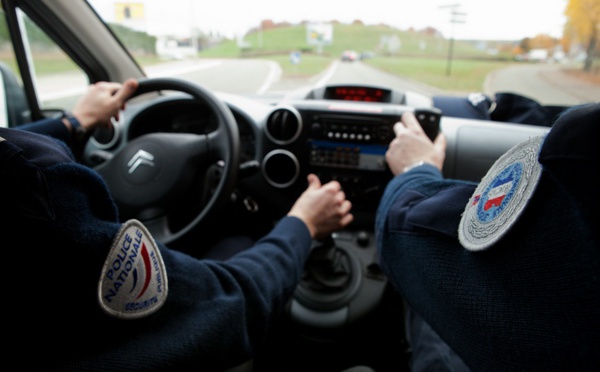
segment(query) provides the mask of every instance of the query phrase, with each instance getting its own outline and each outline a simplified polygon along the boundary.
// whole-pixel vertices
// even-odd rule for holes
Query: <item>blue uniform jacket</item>
[[[600,227],[598,189],[600,154],[597,143],[600,138],[600,105],[594,104],[570,110],[556,122],[545,139],[539,154],[542,171],[538,186],[518,220],[502,238],[487,250],[473,252],[462,247],[458,238],[458,228],[462,213],[476,187],[473,183],[444,179],[437,169],[429,165],[418,167],[391,180],[386,189],[377,213],[376,230],[380,265],[392,284],[405,299],[474,371],[587,371],[600,369]]]
[[[97,293],[101,270],[115,235],[121,226],[116,208],[105,184],[96,172],[73,161],[72,154],[65,144],[47,136],[19,130],[0,128],[0,190],[3,200],[0,227],[5,268],[5,292],[4,301],[5,319],[12,324],[6,327],[4,335],[18,353],[8,355],[5,359],[25,370],[131,371],[176,370],[223,370],[248,360],[265,337],[271,323],[285,306],[299,280],[312,243],[308,229],[302,221],[294,217],[286,217],[279,221],[272,231],[249,249],[226,261],[200,260],[157,243],[166,268],[169,285],[168,299],[157,312],[139,319],[121,319],[109,316],[98,306]]]

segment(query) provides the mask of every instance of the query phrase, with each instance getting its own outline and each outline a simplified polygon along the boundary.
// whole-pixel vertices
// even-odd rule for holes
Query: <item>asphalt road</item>
[[[565,71],[565,66],[557,64],[534,64],[532,65],[521,65],[505,68],[489,75],[484,85],[484,93],[492,96],[497,92],[516,92],[534,99],[545,105],[574,105],[591,102],[600,102],[600,85],[577,78]]]
[[[146,68],[148,76],[172,76],[188,79],[214,91],[253,96],[271,96],[276,97],[288,91],[318,85],[333,84],[342,82],[354,84],[372,84],[389,86],[402,91],[410,91],[430,96],[446,94],[445,92],[409,79],[404,79],[381,71],[359,62],[349,63],[334,62],[327,71],[308,79],[282,79],[281,70],[277,64],[267,60],[192,60],[171,62]],[[600,100],[600,85],[594,84],[577,79],[563,71],[563,65],[527,64],[507,68],[490,74],[481,91],[491,96],[498,92],[515,92],[537,100],[543,104],[571,105]],[[39,78],[40,93],[43,101],[59,106],[66,100],[72,100],[82,92],[86,85],[84,76],[60,76]]]
[[[577,78],[565,72],[566,66],[557,64],[523,64],[509,67],[496,71],[488,76],[481,91],[493,98],[496,92],[513,92],[529,97],[545,105],[560,105],[565,106],[593,102],[600,102],[600,85]],[[397,89],[411,91],[427,95],[443,95],[448,93],[433,87],[408,79],[404,79],[375,69],[360,63],[338,63],[331,68],[336,71],[330,73],[326,80],[320,83],[351,82],[373,84],[379,84],[396,87]]]

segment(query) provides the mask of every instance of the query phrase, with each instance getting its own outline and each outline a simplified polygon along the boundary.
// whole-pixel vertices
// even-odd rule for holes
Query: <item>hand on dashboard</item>
[[[387,163],[391,171],[394,175],[398,175],[408,170],[415,164],[426,163],[432,164],[441,170],[445,159],[446,143],[446,136],[440,131],[433,142],[428,138],[415,116],[412,112],[407,112],[402,115],[402,120],[394,125],[394,131],[396,136],[391,142],[385,155]]]

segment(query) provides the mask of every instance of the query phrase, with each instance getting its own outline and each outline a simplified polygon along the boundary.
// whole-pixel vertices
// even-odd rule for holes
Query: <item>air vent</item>
[[[302,122],[301,117],[297,111],[292,108],[280,108],[273,111],[268,117],[266,127],[266,136],[272,141],[277,144],[284,145],[289,144],[296,140],[300,134],[302,126]]]
[[[98,148],[102,149],[106,149],[114,146],[118,139],[120,134],[119,125],[113,118],[111,126],[98,126],[94,131],[91,137],[91,139]]]
[[[297,179],[299,175],[299,163],[296,157],[291,152],[284,150],[274,150],[267,154],[264,159],[262,165],[262,171],[265,178],[270,185],[279,188],[283,188],[291,186]]]

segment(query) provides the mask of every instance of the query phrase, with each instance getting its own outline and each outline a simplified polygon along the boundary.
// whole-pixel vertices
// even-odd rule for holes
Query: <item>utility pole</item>
[[[440,6],[439,8],[444,9],[450,9],[450,19],[451,27],[449,43],[447,62],[446,76],[450,76],[451,70],[451,65],[453,57],[454,41],[454,24],[459,23],[465,23],[465,21],[459,18],[466,15],[466,13],[459,12],[458,9],[462,4],[451,4],[449,5]]]
[[[197,41],[198,36],[197,29],[195,23],[195,15],[194,2],[195,1],[191,0],[190,5],[190,25],[191,43],[191,47],[193,52],[192,56],[195,60],[198,56],[198,39]]]

